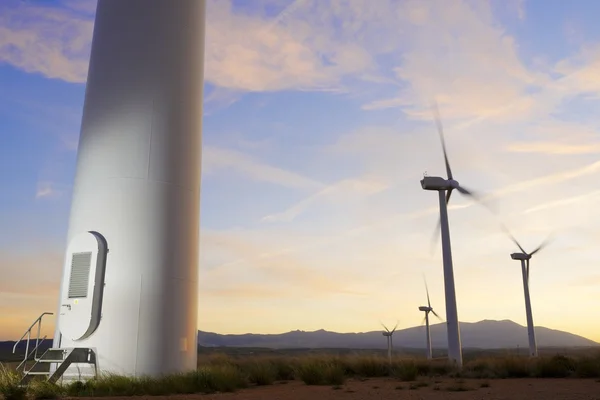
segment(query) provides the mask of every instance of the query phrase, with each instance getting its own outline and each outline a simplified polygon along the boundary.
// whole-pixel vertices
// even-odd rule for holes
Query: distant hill
[[[385,338],[381,335],[381,330],[361,333],[339,333],[322,330],[310,332],[298,330],[280,334],[232,334],[224,335],[210,332],[198,331],[198,345],[208,347],[258,347],[279,349],[292,348],[344,348],[367,349],[383,349],[387,346]],[[509,320],[484,320],[475,323],[461,322],[460,327],[463,348],[494,349],[524,347],[528,346],[527,328]],[[586,338],[566,332],[542,327],[536,327],[536,336],[538,347],[579,347],[600,346],[600,344]],[[398,330],[394,333],[393,340],[394,348],[425,348],[425,326]],[[445,323],[431,325],[432,344],[434,348],[447,348],[446,327]]]
[[[202,331],[198,331],[198,345],[205,347],[233,347],[287,349],[386,349],[386,341],[380,330],[360,333],[339,333],[320,330],[310,332],[298,330],[280,334],[252,334],[226,335]],[[474,323],[461,322],[461,336],[463,348],[482,349],[524,348],[528,346],[527,328],[509,320],[484,320]],[[567,332],[540,327],[536,327],[536,335],[538,347],[552,347],[567,348],[600,346],[600,343]],[[421,326],[396,331],[393,337],[394,349],[406,348],[425,348],[425,328]],[[431,326],[432,342],[434,349],[447,349],[446,326],[443,322]],[[12,355],[13,341],[0,342],[0,360],[15,360],[22,359],[25,349],[25,343],[20,343],[16,356]],[[52,344],[52,339],[48,339],[40,347],[40,354]]]

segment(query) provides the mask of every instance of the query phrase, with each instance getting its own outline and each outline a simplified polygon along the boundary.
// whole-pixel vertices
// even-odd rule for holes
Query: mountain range
[[[202,331],[198,331],[198,345],[206,347],[258,347],[278,349],[295,348],[325,348],[386,349],[387,343],[381,330],[357,333],[339,333],[322,330],[314,331],[303,331],[299,330],[278,334],[220,334]],[[509,320],[485,320],[474,323],[460,322],[460,328],[463,348],[494,349],[524,347],[528,347],[528,339],[526,327]],[[536,327],[536,337],[538,347],[581,347],[600,346],[600,344],[587,338],[566,332],[542,327]],[[394,333],[393,338],[394,348],[425,348],[425,327],[421,326],[398,330]],[[447,348],[446,323],[431,324],[432,347],[437,348]]]
[[[316,331],[305,331],[299,330],[278,334],[222,334],[198,331],[198,345],[207,348],[222,347],[286,349],[385,349],[387,345],[386,339],[382,336],[382,330],[356,333],[337,333],[320,329]],[[461,337],[463,348],[492,350],[496,349],[527,348],[528,342],[526,327],[509,320],[485,320],[473,323],[460,322]],[[574,348],[579,347],[596,347],[600,344],[584,337],[570,333],[537,326],[536,335],[538,347]],[[425,348],[425,326],[397,330],[393,336],[394,349],[414,349]],[[445,322],[431,325],[432,345],[435,350],[443,350],[447,349],[446,328]],[[0,360],[18,360],[24,353],[26,343],[20,343],[17,352],[21,356],[12,354],[13,341],[0,342]],[[48,339],[39,346],[42,353],[52,344],[52,339]]]

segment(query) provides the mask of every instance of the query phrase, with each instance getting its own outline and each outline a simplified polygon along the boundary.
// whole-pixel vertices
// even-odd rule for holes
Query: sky
[[[423,175],[445,176],[442,150],[429,107],[432,98],[438,102],[455,179],[466,187],[481,192],[498,209],[498,216],[454,191],[449,212],[459,320],[508,319],[526,325],[521,266],[509,257],[517,248],[499,226],[501,220],[529,252],[553,233],[555,241],[532,258],[530,279],[534,324],[564,330],[600,341],[600,277],[597,244],[600,240],[600,122],[597,117],[600,91],[600,2],[545,0],[208,0],[206,27],[198,329],[221,333],[279,333],[297,329],[354,332],[378,330],[380,321],[403,328],[420,325],[423,316],[417,307],[426,303],[423,275],[427,278],[433,308],[445,318],[440,240],[433,252],[429,249],[439,213],[437,193],[420,189]],[[64,253],[95,8],[92,0],[4,0],[0,1],[0,327],[0,340],[17,339],[42,311],[55,312]],[[43,330],[51,335],[53,320]]]

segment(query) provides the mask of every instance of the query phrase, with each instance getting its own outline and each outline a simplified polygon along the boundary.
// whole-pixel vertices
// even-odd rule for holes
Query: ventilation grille
[[[91,264],[91,260],[92,252],[86,252],[84,253],[73,253],[70,276],[68,296],[70,298],[83,298],[87,297],[88,291],[89,276]]]

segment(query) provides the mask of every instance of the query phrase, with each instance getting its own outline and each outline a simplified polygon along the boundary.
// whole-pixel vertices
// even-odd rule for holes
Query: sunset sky
[[[434,308],[445,317],[440,240],[433,254],[428,250],[439,213],[437,194],[419,187],[423,174],[445,176],[442,151],[428,105],[436,97],[444,123],[449,154],[455,178],[467,187],[485,193],[499,211],[501,219],[529,251],[554,232],[555,240],[531,260],[530,287],[535,325],[569,331],[600,342],[600,207],[600,37],[598,0],[523,0],[208,0],[207,15],[198,329],[222,333],[277,333],[293,330],[371,331],[399,320],[399,329],[419,325],[423,316],[418,307],[426,302],[422,275],[426,275]],[[64,251],[95,8],[95,0],[4,0],[0,1],[0,309],[0,340],[16,339],[42,311],[55,312]],[[490,212],[455,192],[449,209],[459,320],[510,319],[525,326],[525,313],[520,265],[509,257],[516,249]]]

